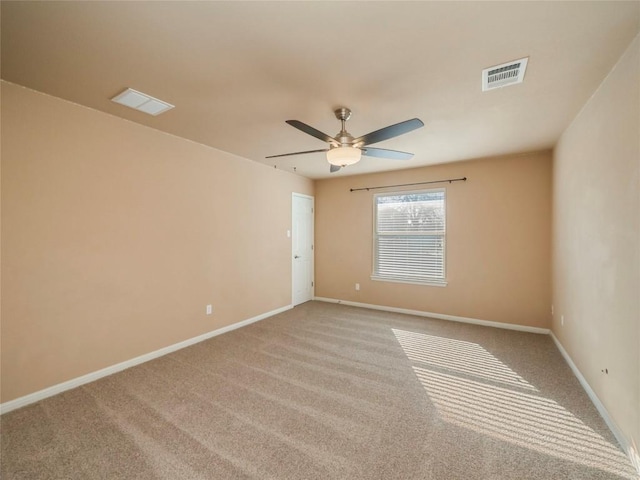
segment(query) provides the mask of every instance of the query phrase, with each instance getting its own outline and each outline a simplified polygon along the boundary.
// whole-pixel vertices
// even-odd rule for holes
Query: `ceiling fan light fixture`
[[[342,167],[357,163],[361,158],[362,152],[359,148],[348,146],[340,146],[342,147],[331,148],[327,153],[327,160],[330,164]]]

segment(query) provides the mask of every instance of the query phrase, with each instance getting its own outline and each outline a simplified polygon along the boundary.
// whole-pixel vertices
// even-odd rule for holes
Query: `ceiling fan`
[[[341,130],[334,138],[298,120],[287,120],[286,123],[314,137],[329,143],[329,148],[269,156],[265,158],[272,158],[321,152],[327,152],[327,161],[331,164],[329,172],[333,173],[348,165],[352,165],[360,161],[362,155],[373,157],[401,160],[408,160],[414,157],[412,153],[386,149],[368,147],[368,146],[412,131],[425,125],[420,119],[416,118],[386,127],[356,138],[346,131],[345,124],[350,117],[352,112],[347,108],[340,108],[334,111],[336,118],[341,121]]]

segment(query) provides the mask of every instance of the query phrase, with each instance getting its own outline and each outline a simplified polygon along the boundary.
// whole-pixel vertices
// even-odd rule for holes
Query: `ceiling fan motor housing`
[[[340,143],[339,147],[340,146],[353,146],[354,137],[345,131],[342,131],[337,133],[335,137]],[[338,146],[334,146],[332,144],[330,148],[338,148]]]

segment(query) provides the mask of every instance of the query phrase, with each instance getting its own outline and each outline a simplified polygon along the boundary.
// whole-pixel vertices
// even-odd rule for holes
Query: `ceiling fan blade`
[[[415,118],[400,123],[389,126],[367,134],[355,139],[353,143],[363,146],[376,143],[407,133],[425,125],[421,120]]]
[[[302,131],[307,134],[319,139],[332,144],[339,145],[338,141],[332,137],[302,122],[295,120],[287,120],[286,123]]]
[[[375,148],[365,147],[361,149],[363,155],[371,157],[402,160],[410,160],[415,155],[411,153],[394,150]]]
[[[267,158],[273,158],[289,156],[305,154],[321,152],[326,152],[330,149],[318,149],[320,150],[303,151],[284,154],[275,155],[264,157]]]
[[[330,165],[330,173],[334,173],[340,170],[341,168],[341,166],[335,165],[331,164],[333,165]]]

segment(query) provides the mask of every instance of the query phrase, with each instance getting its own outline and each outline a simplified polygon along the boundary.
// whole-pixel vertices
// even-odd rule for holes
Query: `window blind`
[[[420,283],[445,283],[445,230],[446,226],[445,207],[445,189],[435,189],[399,194],[379,194],[374,196],[375,229],[374,236],[374,278]]]

